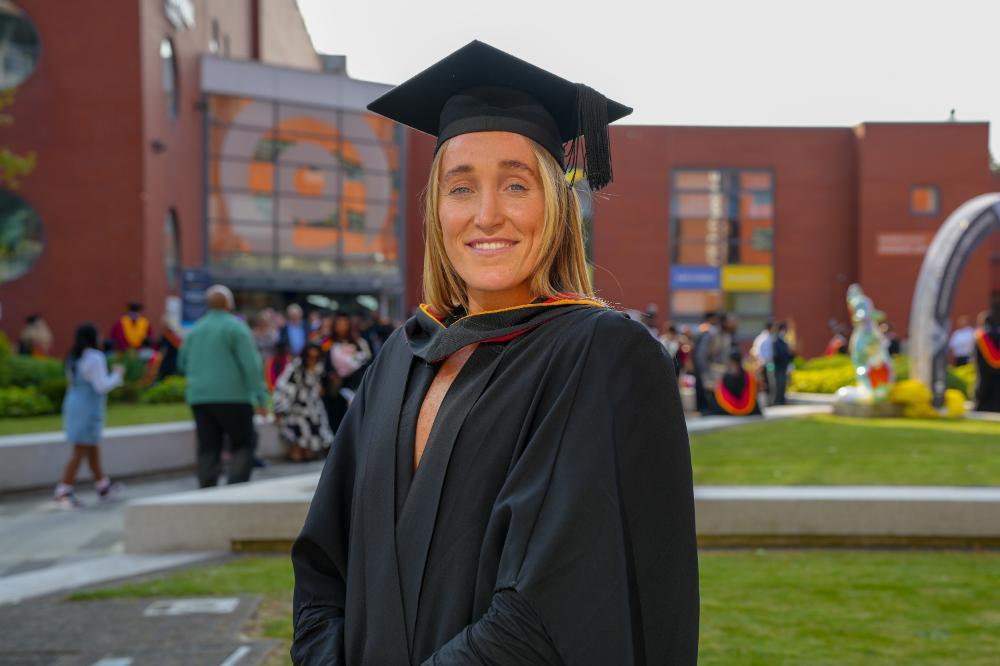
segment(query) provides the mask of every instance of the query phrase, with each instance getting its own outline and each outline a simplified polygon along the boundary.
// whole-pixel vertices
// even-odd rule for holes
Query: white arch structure
[[[925,255],[916,284],[911,310],[909,330],[909,353],[911,361],[911,376],[924,382],[933,391],[935,404],[940,405],[943,399],[946,377],[947,346],[950,330],[950,316],[958,280],[967,261],[981,242],[992,232],[1000,229],[1000,193],[981,195],[969,200],[951,214],[936,234]]]

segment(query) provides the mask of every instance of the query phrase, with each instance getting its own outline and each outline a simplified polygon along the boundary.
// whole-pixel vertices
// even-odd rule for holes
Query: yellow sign
[[[731,292],[769,292],[773,290],[773,267],[764,265],[728,265],[722,267],[721,275],[722,289]]]

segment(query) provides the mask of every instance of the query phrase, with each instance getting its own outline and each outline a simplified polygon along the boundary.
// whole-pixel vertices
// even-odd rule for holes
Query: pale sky
[[[350,76],[395,85],[473,39],[479,39],[573,81],[585,83],[636,110],[626,124],[852,126],[865,121],[944,121],[954,107],[958,121],[991,121],[991,152],[1000,160],[1000,0],[642,0],[551,2],[544,0],[507,0],[498,2],[437,0],[298,0],[316,48],[323,53],[345,54]]]

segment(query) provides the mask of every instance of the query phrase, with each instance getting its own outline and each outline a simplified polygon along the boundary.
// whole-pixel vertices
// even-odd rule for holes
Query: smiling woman
[[[293,660],[300,664],[695,664],[697,657],[698,583],[690,456],[673,364],[662,346],[643,327],[595,298],[587,273],[579,200],[563,174],[583,158],[591,187],[598,190],[612,180],[607,124],[632,111],[581,84],[574,84],[475,41],[370,104],[369,109],[437,137],[438,143],[426,194],[424,304],[384,345],[356,394],[330,452],[306,521],[291,553],[295,571]]]

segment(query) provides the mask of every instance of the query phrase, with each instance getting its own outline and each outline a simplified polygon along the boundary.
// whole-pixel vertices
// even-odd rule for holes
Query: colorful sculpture
[[[852,402],[873,403],[882,403],[887,401],[894,379],[894,372],[891,358],[888,352],[888,343],[879,329],[879,323],[885,319],[884,313],[875,309],[871,299],[865,295],[859,284],[851,284],[847,292],[847,301],[853,326],[853,330],[849,343],[850,357],[855,368],[856,382],[855,386],[842,388],[838,393],[838,399]]]

